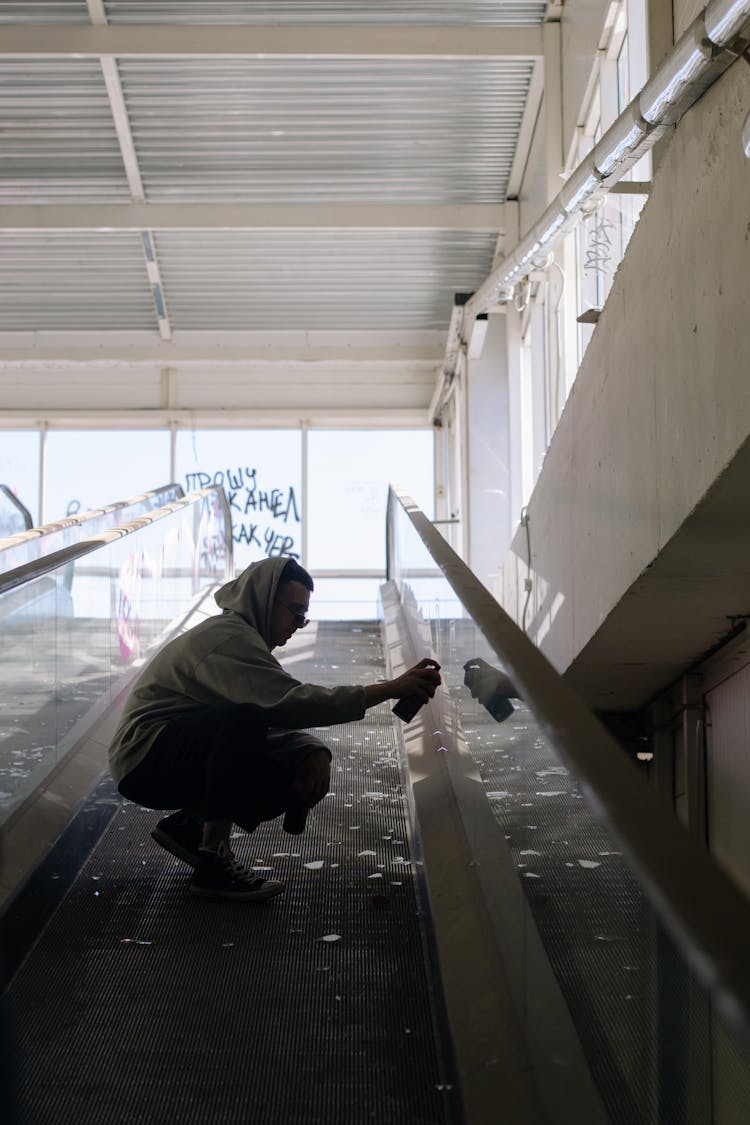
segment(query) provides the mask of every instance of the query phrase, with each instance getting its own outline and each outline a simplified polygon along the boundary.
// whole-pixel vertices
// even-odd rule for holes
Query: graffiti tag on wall
[[[609,219],[597,213],[589,229],[583,267],[584,272],[594,273],[604,277],[611,268],[610,264],[613,259],[612,234],[616,225]]]
[[[286,556],[300,559],[299,534],[301,522],[297,497],[293,486],[277,487],[263,487],[257,468],[239,467],[212,472],[197,471],[186,474],[186,492],[214,485],[224,486],[232,518],[232,539],[240,557],[249,561],[262,557]]]

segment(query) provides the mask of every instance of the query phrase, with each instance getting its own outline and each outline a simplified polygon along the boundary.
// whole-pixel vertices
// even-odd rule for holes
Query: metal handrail
[[[26,530],[0,540],[0,552],[37,541],[45,536],[83,525],[93,519],[104,516],[152,498],[157,498],[166,492],[174,492],[176,499],[184,498],[184,491],[179,483],[174,482],[141,494],[72,516],[36,527],[29,524]]]
[[[210,495],[217,496],[224,512],[227,531],[227,553],[230,558],[232,550],[231,527],[231,514],[226,496],[221,486],[213,485],[189,494],[182,498],[115,528],[108,529],[99,534],[21,565],[0,575],[0,595],[31,581],[42,577],[108,544],[143,528],[183,508],[191,506],[201,499]]]
[[[20,537],[26,534],[33,525],[33,520],[30,513],[13,491],[4,484],[0,484],[0,492],[16,510],[20,515],[24,523],[24,532],[14,533]],[[0,550],[1,548],[2,540],[0,540]]]
[[[750,1048],[750,960],[746,951],[750,929],[750,903],[728,875],[678,821],[654,790],[647,786],[625,754],[580,697],[508,615],[407,494],[393,487],[389,491],[387,520],[390,528],[394,503],[399,503],[456,595],[501,661],[560,757],[575,774],[588,801],[605,826],[619,842],[658,918],[730,1027]],[[388,555],[389,576],[393,574],[393,559]]]

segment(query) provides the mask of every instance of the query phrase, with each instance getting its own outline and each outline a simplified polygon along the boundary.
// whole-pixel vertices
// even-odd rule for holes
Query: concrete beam
[[[346,366],[423,364],[434,370],[442,357],[443,332],[308,332],[291,329],[288,333],[258,332],[212,333],[179,331],[170,341],[160,340],[155,332],[114,332],[102,333],[58,332],[0,332],[0,372],[48,367],[63,370],[105,365],[148,366],[177,365],[181,367],[208,364],[214,367],[235,366],[246,371],[257,365],[302,364],[306,366],[341,364]]]
[[[424,407],[410,408],[358,405],[351,408],[316,407],[288,408],[233,407],[222,410],[197,408],[183,409],[100,409],[62,410],[50,409],[24,410],[0,410],[0,423],[3,429],[35,429],[41,425],[48,429],[106,428],[115,429],[161,429],[170,427],[190,429],[215,428],[235,429],[316,427],[333,429],[402,428],[414,429],[426,427]]]
[[[521,26],[501,27],[301,26],[79,25],[17,25],[4,25],[0,45],[0,58],[183,58],[187,57],[324,58],[494,59],[538,57],[543,53],[541,28]]]
[[[120,231],[167,230],[369,229],[448,230],[487,232],[496,233],[504,229],[505,214],[503,204],[446,205],[402,204],[152,204],[134,202],[129,204],[108,204],[0,205],[0,230]]]

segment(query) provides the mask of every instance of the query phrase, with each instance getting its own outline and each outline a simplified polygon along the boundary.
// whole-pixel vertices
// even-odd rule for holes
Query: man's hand
[[[439,672],[440,666],[433,660],[425,658],[398,678],[390,681],[381,681],[364,686],[366,707],[371,707],[390,699],[401,699],[409,697],[417,697],[421,703],[426,703],[434,694],[441,681]]]
[[[409,697],[414,697],[425,703],[434,696],[435,691],[442,681],[439,672],[440,666],[434,661],[426,658],[390,683],[391,698],[401,699]]]
[[[316,805],[328,792],[330,784],[330,760],[328,754],[323,750],[315,750],[301,764],[295,773],[291,788],[296,800],[302,805],[309,807]]]

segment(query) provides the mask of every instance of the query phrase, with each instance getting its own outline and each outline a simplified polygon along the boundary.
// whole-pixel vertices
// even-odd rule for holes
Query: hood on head
[[[215,595],[215,601],[222,610],[236,612],[250,625],[257,630],[265,642],[270,648],[270,634],[271,614],[279,582],[284,569],[289,560],[286,556],[261,560],[250,565],[235,579],[222,586]]]

